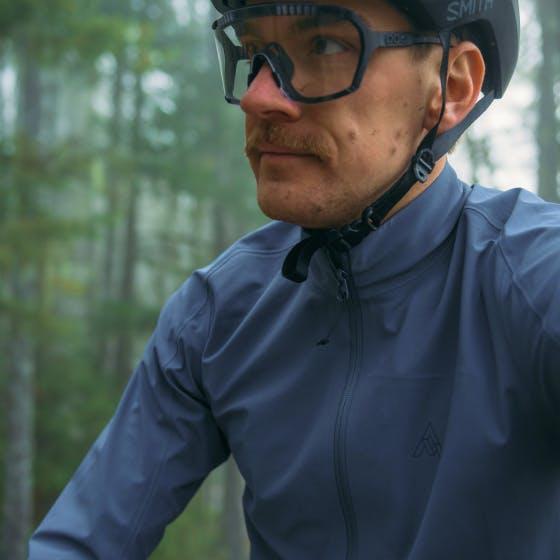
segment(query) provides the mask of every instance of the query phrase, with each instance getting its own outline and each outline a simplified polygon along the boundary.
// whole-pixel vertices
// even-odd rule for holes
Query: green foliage
[[[35,443],[36,449],[35,476],[37,504],[40,516],[49,507],[77,467],[87,450],[110,417],[118,401],[119,393],[112,378],[92,368],[92,360],[88,360],[87,333],[86,328],[76,328],[75,322],[67,319],[46,343],[48,350],[44,368],[37,372],[36,393],[36,413],[37,417]]]
[[[33,7],[33,0],[21,0],[17,2],[14,2],[10,0],[0,0],[0,34],[5,36],[11,32],[13,28],[29,19],[31,15]]]
[[[184,514],[179,517],[175,523],[170,526],[162,543],[151,557],[154,560],[197,560],[202,558],[216,560],[225,560],[229,559],[221,531],[221,512],[204,503],[203,492],[199,492],[193,499]],[[212,477],[219,476],[220,472],[214,472]],[[211,484],[210,480],[204,484]]]
[[[239,148],[244,129],[240,112],[223,102],[207,14],[201,14],[190,2],[186,13],[178,14],[171,0],[17,0],[0,0],[0,70],[17,76],[17,85],[6,98],[0,89],[0,343],[7,348],[15,323],[32,346],[35,382],[35,521],[44,515],[114,411],[130,372],[153,328],[161,305],[195,267],[204,265],[214,257],[217,249],[264,222],[254,203],[253,180]],[[192,558],[227,559],[220,508],[199,496],[169,530],[155,557],[164,560]],[[4,404],[11,368],[0,351],[0,407]],[[223,238],[216,240],[212,224],[217,207],[224,216]],[[8,434],[3,418],[0,422],[0,457],[8,461],[3,452]]]

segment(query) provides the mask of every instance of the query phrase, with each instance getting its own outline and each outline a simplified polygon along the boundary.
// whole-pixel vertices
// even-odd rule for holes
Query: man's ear
[[[439,133],[444,132],[454,127],[463,120],[477,103],[482,89],[486,70],[483,56],[479,48],[473,43],[469,41],[463,41],[455,46],[451,47],[449,55],[449,67],[448,71],[445,114],[439,126]],[[435,119],[433,125],[437,121],[441,108],[441,91],[433,100],[433,105],[430,109],[428,118]],[[432,128],[427,125],[427,129]]]

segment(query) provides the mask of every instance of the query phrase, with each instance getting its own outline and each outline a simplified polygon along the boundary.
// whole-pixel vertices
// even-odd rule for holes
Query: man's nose
[[[248,115],[256,116],[262,119],[285,121],[291,121],[299,119],[301,115],[301,106],[297,103],[290,99],[282,92],[275,79],[271,68],[268,63],[264,63],[251,83],[247,91],[240,101],[240,105],[243,111]]]

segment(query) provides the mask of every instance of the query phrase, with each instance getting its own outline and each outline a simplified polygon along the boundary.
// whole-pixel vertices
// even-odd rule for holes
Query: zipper
[[[348,283],[349,275],[344,269],[336,269],[337,280],[338,284],[337,298],[339,301],[344,303],[348,301],[350,296],[349,287]]]
[[[338,290],[337,297],[346,307],[348,311],[350,332],[350,354],[349,367],[343,394],[339,402],[336,420],[334,438],[334,465],[337,488],[346,529],[347,543],[346,560],[353,560],[356,556],[358,545],[357,523],[350,488],[346,450],[348,421],[354,392],[359,374],[359,358],[362,353],[362,329],[361,324],[362,316],[361,307],[352,275],[350,257],[349,252],[339,255],[328,256],[338,283]]]

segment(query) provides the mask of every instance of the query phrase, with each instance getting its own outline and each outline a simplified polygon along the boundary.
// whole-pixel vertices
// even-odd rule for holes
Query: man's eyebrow
[[[299,32],[320,27],[338,24],[345,21],[345,18],[341,16],[332,14],[334,15],[322,15],[319,17],[313,17],[299,18],[290,26],[288,31],[291,33]],[[240,21],[233,25],[238,36],[251,35],[259,36],[259,26],[253,22],[247,21]]]
[[[289,31],[305,31],[309,29],[313,29],[319,27],[333,25],[345,21],[345,18],[338,15],[331,14],[327,15],[322,15],[319,17],[312,17],[302,18],[294,23],[291,27]]]
[[[250,34],[255,35],[256,33],[256,27],[249,22],[244,21],[240,21],[233,24],[232,26],[235,32],[238,36],[242,36]]]

